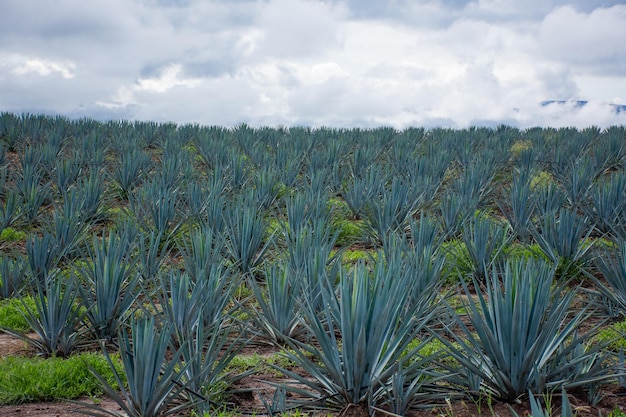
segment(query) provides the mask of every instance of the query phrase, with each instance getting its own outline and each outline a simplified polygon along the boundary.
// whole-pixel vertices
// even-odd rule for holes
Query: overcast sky
[[[231,126],[246,122],[254,126],[291,126],[295,125],[348,127],[465,126],[503,123],[518,126],[604,126],[626,123],[626,110],[618,114],[612,104],[626,104],[626,1],[574,0],[99,0],[1,0],[0,5],[0,111],[47,113],[102,119],[133,119]],[[589,104],[578,108],[571,103],[542,106],[544,100],[589,100]]]

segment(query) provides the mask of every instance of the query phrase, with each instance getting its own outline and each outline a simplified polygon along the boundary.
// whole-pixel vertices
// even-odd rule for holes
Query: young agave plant
[[[472,295],[464,283],[462,297],[472,331],[450,306],[450,312],[460,333],[445,325],[449,331],[444,335],[434,334],[446,345],[448,352],[459,364],[458,368],[442,364],[451,371],[449,381],[476,396],[486,393],[500,400],[512,402],[529,391],[535,392],[580,386],[591,383],[612,378],[614,373],[596,365],[602,362],[602,346],[584,348],[589,340],[590,334],[578,335],[577,330],[590,315],[586,308],[570,317],[570,308],[577,291],[564,291],[564,285],[553,289],[554,267],[544,262],[532,260],[510,262],[500,269],[494,264],[486,281],[486,291],[478,293],[477,303],[473,302]],[[480,283],[474,280],[475,287],[480,289]]]
[[[287,338],[294,337],[301,320],[300,301],[301,288],[303,281],[300,276],[296,275],[294,270],[284,266],[272,266],[265,269],[265,291],[259,282],[252,277],[247,280],[259,305],[260,311],[255,311],[252,316],[258,328],[260,328],[264,336],[274,343],[281,343]]]
[[[404,230],[407,225],[409,219],[413,213],[415,202],[409,198],[410,188],[410,183],[401,180],[393,179],[390,190],[384,190],[381,196],[377,196],[369,202],[365,211],[366,219],[373,236],[379,241],[384,241],[389,234]]]
[[[44,231],[41,236],[35,235],[26,241],[26,251],[29,265],[33,278],[41,283],[45,282],[46,278],[51,274],[58,263],[60,259],[60,251],[58,247],[56,238],[50,232]]]
[[[504,249],[508,243],[505,226],[491,219],[485,214],[480,214],[467,221],[463,226],[461,235],[469,256],[473,269],[473,274],[478,280],[482,280],[486,275],[488,267],[502,255]]]
[[[588,274],[594,281],[600,292],[617,307],[618,313],[626,317],[626,241],[619,239],[614,248],[610,250],[606,250],[598,257],[594,261],[595,265],[602,274],[603,280],[599,279],[592,274]]]
[[[100,375],[94,369],[90,370],[100,382],[106,395],[116,402],[124,413],[104,409],[96,405],[84,404],[88,409],[82,412],[92,416],[102,417],[106,416],[125,417],[162,417],[179,415],[193,407],[194,403],[184,395],[189,383],[180,376],[186,371],[188,366],[181,361],[181,350],[173,350],[172,359],[168,360],[168,351],[171,347],[171,328],[166,324],[159,329],[153,318],[142,317],[131,319],[130,332],[123,327],[119,332],[119,352],[122,362],[127,383],[125,384],[121,375],[114,365],[109,353],[104,349],[105,356],[113,373],[120,390],[115,389]]]
[[[26,271],[27,267],[24,258],[20,255],[16,253],[15,257],[4,255],[0,255],[0,299],[7,299],[19,294],[26,285]]]
[[[530,228],[532,225],[532,220],[536,207],[536,202],[532,195],[531,170],[528,168],[516,170],[513,176],[511,185],[507,188],[508,196],[500,205],[500,210],[507,219],[518,239],[523,242],[528,242],[530,238]]]
[[[171,324],[174,337],[180,344],[193,333],[198,326],[211,327],[219,326],[224,320],[228,312],[228,305],[231,301],[233,293],[239,284],[239,280],[231,276],[222,264],[214,264],[209,271],[202,273],[197,280],[186,272],[182,273],[173,273],[166,277],[162,277],[160,288],[160,302],[167,320]]]
[[[19,206],[20,202],[18,192],[13,189],[7,189],[2,202],[0,202],[0,232],[13,224],[14,221],[18,219],[20,215],[19,210]]]
[[[77,298],[78,292],[75,275],[62,278],[55,274],[51,274],[41,282],[35,279],[31,283],[35,308],[31,309],[27,303],[22,300],[22,304],[24,308],[23,316],[35,333],[37,337],[32,337],[22,333],[3,328],[2,330],[23,340],[34,347],[43,356],[58,356],[65,357],[71,354],[83,340],[84,330],[80,330],[83,314],[77,306]]]
[[[260,206],[249,195],[240,198],[234,203],[226,213],[226,229],[228,238],[226,246],[231,258],[237,265],[243,274],[251,273],[253,269],[262,261],[264,253],[270,245],[272,240],[271,238],[265,241],[266,221]]]
[[[134,269],[135,260],[130,258],[129,253],[131,242],[128,230],[120,234],[112,233],[100,241],[95,240],[90,255],[90,262],[78,270],[85,284],[80,287],[81,301],[87,310],[86,318],[96,338],[101,339],[111,340],[117,335],[119,325],[129,310],[138,295],[137,289],[140,281],[140,276]]]
[[[216,408],[223,408],[219,397],[224,396],[228,390],[230,386],[242,378],[251,374],[252,370],[237,375],[227,371],[228,366],[241,350],[244,344],[240,343],[241,335],[234,337],[235,328],[223,326],[219,323],[207,326],[200,323],[185,338],[180,350],[181,356],[185,367],[181,374],[180,383],[186,387],[184,395],[189,401],[194,403],[194,410],[204,413],[209,413]]]
[[[226,245],[225,236],[221,233],[216,232],[214,229],[206,225],[201,225],[198,229],[194,229],[190,231],[188,239],[179,244],[178,248],[182,256],[186,272],[196,281],[201,280],[206,272],[211,270],[211,266],[225,262]]]
[[[547,258],[552,262],[558,265],[557,273],[561,276],[567,277],[578,274],[581,268],[588,259],[586,257],[593,245],[588,239],[594,228],[587,226],[587,219],[580,216],[575,211],[562,208],[557,212],[548,212],[540,218],[538,226],[539,230],[533,229],[532,234]]]
[[[364,264],[360,264],[350,273],[341,274],[337,290],[332,283],[326,281],[323,294],[325,309],[319,314],[304,300],[303,313],[307,329],[319,344],[319,348],[296,341],[288,341],[293,350],[284,353],[310,375],[305,377],[285,369],[280,370],[300,384],[305,385],[308,389],[286,388],[311,397],[320,406],[345,406],[363,404],[374,406],[380,399],[374,397],[382,383],[386,383],[397,369],[397,363],[411,341],[433,314],[431,308],[407,308],[407,298],[411,284],[411,274],[397,275],[395,269],[379,265],[372,274]]]

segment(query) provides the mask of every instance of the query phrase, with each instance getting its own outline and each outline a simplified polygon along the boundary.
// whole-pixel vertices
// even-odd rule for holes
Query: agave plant
[[[558,185],[553,182],[549,182],[544,186],[536,185],[534,196],[535,205],[538,211],[538,215],[541,217],[551,215],[551,213],[555,213],[564,208],[567,198],[566,194],[564,192]]]
[[[450,310],[458,330],[453,332],[450,326],[445,335],[435,334],[447,347],[448,353],[459,363],[459,368],[444,365],[451,370],[450,382],[459,385],[474,395],[487,394],[504,401],[513,402],[528,391],[537,392],[579,386],[595,381],[611,378],[611,372],[591,366],[576,366],[597,363],[602,350],[601,346],[583,348],[589,340],[590,334],[578,335],[576,330],[591,314],[584,308],[571,317],[569,310],[577,291],[566,291],[563,284],[553,289],[555,268],[546,262],[530,259],[509,262],[501,268],[493,265],[486,281],[486,290],[477,294],[476,305],[467,286],[463,282],[463,307],[467,312],[472,329],[465,324],[463,318]],[[474,279],[475,288],[480,288],[480,283]]]
[[[373,167],[366,172],[363,177],[354,177],[342,190],[341,195],[351,211],[354,218],[358,219],[364,216],[366,211],[366,207],[369,202],[381,193],[385,180],[380,170]]]
[[[54,235],[49,232],[44,231],[42,235],[35,235],[26,241],[26,251],[28,262],[32,276],[36,280],[42,284],[59,262],[61,253],[57,245],[57,241]]]
[[[103,177],[99,171],[93,168],[86,177],[85,175],[77,180],[77,198],[83,202],[82,207],[82,216],[85,222],[91,222],[100,220],[103,206],[105,199],[104,195],[106,187]]]
[[[228,239],[226,245],[231,258],[243,273],[250,273],[262,260],[265,252],[271,243],[272,239],[266,239],[265,233],[266,229],[266,221],[260,206],[249,196],[247,197],[241,197],[225,212],[226,228]]]
[[[569,169],[559,177],[563,184],[567,196],[568,202],[572,207],[581,208],[586,207],[588,196],[594,182],[600,174],[600,169],[595,165],[593,160],[590,157],[586,156],[574,161],[570,161]]]
[[[24,167],[22,176],[15,179],[16,184],[16,188],[19,192],[21,198],[20,203],[20,210],[22,219],[28,224],[32,224],[37,221],[42,207],[49,198],[49,183],[43,181],[42,175],[32,166],[26,165]]]
[[[511,184],[508,188],[508,198],[501,203],[499,203],[501,211],[507,219],[517,238],[523,242],[528,242],[530,238],[530,229],[532,225],[532,220],[536,207],[536,201],[533,197],[531,179],[531,169],[518,170],[514,173]]]
[[[287,255],[287,265],[292,275],[299,276],[302,281],[299,285],[303,296],[313,308],[319,311],[323,308],[323,302],[321,294],[323,282],[328,279],[333,281],[338,274],[339,262],[339,255],[331,256],[338,234],[332,234],[327,222],[315,221],[296,232],[286,229]]]
[[[120,155],[120,161],[119,165],[116,165],[113,172],[113,178],[118,184],[122,193],[122,197],[127,197],[134,187],[140,184],[142,175],[147,170],[151,163],[149,155],[136,147],[134,147],[129,144],[129,148],[127,152],[122,152]]]
[[[446,378],[442,371],[437,369],[435,364],[441,356],[441,352],[423,355],[421,352],[432,339],[427,338],[403,357],[399,362],[397,369],[386,383],[382,384],[372,396],[379,401],[374,411],[380,411],[380,407],[385,408],[395,415],[405,416],[412,408],[432,408],[438,403],[451,397],[451,393],[437,384]]]
[[[182,256],[186,272],[196,281],[203,279],[212,266],[221,263],[225,260],[226,252],[226,237],[222,234],[217,232],[212,228],[206,225],[202,225],[197,229],[190,230],[189,238],[179,244],[178,248]]]
[[[483,279],[489,266],[499,258],[503,253],[504,248],[508,245],[508,241],[505,227],[501,224],[491,219],[485,214],[479,214],[466,222],[463,226],[461,235],[471,262],[473,269],[473,275],[479,280]]]
[[[307,372],[307,377],[288,370],[280,370],[308,389],[288,388],[309,396],[320,405],[331,405],[346,406],[359,404],[376,405],[380,399],[374,397],[380,386],[388,381],[396,370],[398,361],[410,342],[434,313],[429,309],[407,308],[406,302],[412,278],[410,274],[396,275],[396,269],[378,265],[372,275],[362,262],[350,273],[341,274],[336,292],[333,284],[326,281],[323,292],[324,309],[320,314],[304,299],[303,312],[307,329],[319,344],[319,347],[295,341],[289,341],[294,351],[285,351],[286,355]]]
[[[588,260],[587,255],[593,245],[588,239],[594,228],[587,226],[587,219],[580,216],[572,210],[561,208],[558,213],[552,212],[547,213],[539,219],[538,229],[533,229],[532,234],[545,256],[554,263],[559,265],[558,273],[563,276],[580,273],[579,269]]]
[[[54,168],[52,171],[53,182],[59,192],[66,192],[77,180],[81,173],[80,157],[76,151],[71,156],[67,157],[62,157],[54,161]]]
[[[6,299],[18,295],[27,283],[26,274],[27,266],[25,261],[21,255],[17,254],[14,258],[6,255],[0,255],[0,299]]]
[[[610,303],[614,304],[620,314],[626,316],[626,241],[619,239],[615,246],[611,250],[606,250],[594,260],[594,263],[602,275],[603,279],[599,279],[592,274],[588,274],[594,281],[600,292],[608,299]]]
[[[263,166],[257,168],[256,172],[253,179],[255,200],[260,203],[261,207],[265,210],[269,209],[275,201],[280,190],[276,171],[270,166],[263,165]]]
[[[626,192],[626,176],[623,172],[619,172],[606,179],[602,179],[595,183],[590,192],[591,205],[586,211],[590,218],[592,218],[596,228],[603,234],[624,230],[624,226],[626,203],[624,196]]]
[[[89,323],[89,328],[97,339],[112,340],[118,333],[119,327],[138,295],[138,288],[141,276],[134,269],[135,260],[129,256],[131,244],[128,230],[121,233],[111,233],[100,241],[95,240],[89,254],[89,262],[78,270],[85,284],[80,287],[81,300],[86,309],[86,318]]]
[[[295,337],[301,321],[301,313],[299,307],[303,281],[300,276],[296,275],[294,270],[284,266],[273,265],[265,268],[265,290],[255,278],[248,278],[248,284],[252,289],[260,310],[252,314],[253,320],[266,338],[275,343],[282,343],[286,338]]]
[[[170,241],[164,232],[148,231],[140,231],[137,235],[137,259],[140,265],[139,272],[145,282],[150,282],[157,276],[161,269],[164,262],[165,262],[172,250]]]
[[[82,200],[76,191],[73,189],[64,193],[62,205],[59,205],[53,213],[52,224],[53,234],[55,238],[54,246],[58,249],[58,256],[63,257],[71,257],[86,236],[86,225],[82,216],[84,204],[84,200]]]
[[[228,305],[232,300],[232,296],[240,281],[230,276],[222,264],[214,264],[196,280],[187,273],[173,273],[161,278],[160,293],[160,304],[168,307],[164,308],[167,320],[171,323],[175,338],[181,343],[192,333],[197,326],[212,327],[222,322],[229,309]]]
[[[459,234],[462,226],[473,214],[478,206],[478,200],[468,200],[462,195],[455,192],[448,192],[442,196],[439,206],[439,212],[443,230],[448,237],[454,237]]]
[[[74,275],[67,277],[61,277],[54,273],[46,277],[42,282],[33,279],[30,283],[34,302],[34,310],[22,299],[23,310],[22,315],[36,335],[35,337],[9,329],[3,327],[3,331],[19,338],[35,348],[39,354],[46,356],[57,356],[66,357],[78,348],[83,341],[84,331],[81,327],[83,314],[78,307],[78,291],[77,282]]]
[[[219,322],[208,326],[199,323],[184,339],[180,352],[185,367],[181,374],[181,383],[186,387],[185,395],[194,405],[194,409],[207,414],[216,408],[223,408],[223,398],[230,386],[242,378],[251,374],[253,370],[237,374],[228,371],[227,367],[245,345],[241,341],[241,335],[235,337],[236,328],[223,326]]]
[[[411,217],[415,208],[415,202],[410,199],[410,186],[407,182],[394,178],[390,189],[383,192],[382,195],[371,200],[366,209],[366,218],[368,226],[377,240],[382,241],[391,233],[404,230],[410,217]]]
[[[123,365],[126,383],[115,366],[107,349],[102,349],[119,387],[119,391],[111,386],[106,380],[93,369],[91,371],[100,382],[106,395],[118,404],[123,413],[105,409],[97,405],[85,404],[86,410],[82,412],[92,416],[139,417],[162,417],[179,415],[193,407],[195,403],[186,397],[185,392],[190,382],[180,376],[189,368],[181,360],[181,350],[172,350],[172,359],[168,360],[168,352],[171,348],[171,330],[167,324],[158,329],[153,317],[141,316],[137,318],[133,317],[130,324],[130,331],[123,327],[118,332],[119,352]]]
[[[166,237],[172,237],[181,225],[182,221],[178,215],[178,211],[180,204],[180,200],[177,189],[172,189],[160,183],[156,180],[151,181],[147,181],[134,193],[129,196],[130,207],[138,219],[143,223],[142,226]]]
[[[20,214],[19,212],[20,198],[17,192],[12,189],[5,190],[4,199],[0,204],[0,232],[8,227],[9,227],[19,218]]]

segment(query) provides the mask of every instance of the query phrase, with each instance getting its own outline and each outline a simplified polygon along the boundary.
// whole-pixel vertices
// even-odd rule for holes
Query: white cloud
[[[345,0],[97,0],[87,3],[76,0],[62,0],[58,2],[5,0],[0,18],[0,110],[16,111],[29,110],[61,113],[231,125],[243,122],[255,125],[301,124],[351,126],[448,124],[454,126],[503,121],[521,126],[540,125],[625,123],[626,112],[617,116],[605,103],[626,101],[626,51],[621,44],[626,37],[626,5],[598,8],[605,0],[540,1],[488,0],[394,0],[389,2]],[[593,102],[581,109],[540,105],[542,100],[588,99]],[[31,9],[39,6],[40,13],[29,18]]]
[[[548,15],[542,23],[539,35],[539,45],[546,59],[567,63],[578,68],[578,72],[591,72],[610,74],[626,74],[626,50],[623,43],[626,38],[626,5],[618,5],[610,8],[599,8],[588,14],[579,12],[569,6],[558,8]]]
[[[0,66],[5,68],[12,74],[18,76],[26,76],[31,74],[35,74],[39,76],[44,77],[51,75],[58,74],[63,78],[68,79],[74,78],[74,72],[76,68],[75,63],[67,60],[57,60],[35,57],[31,57],[15,54],[10,54],[3,57],[3,62]]]
[[[345,17],[345,10],[339,5],[311,0],[273,0],[259,3],[258,16],[256,20],[257,30],[257,36],[253,53],[254,59],[263,59],[267,57],[281,57],[290,59],[304,58],[319,54],[341,42],[339,30]]]

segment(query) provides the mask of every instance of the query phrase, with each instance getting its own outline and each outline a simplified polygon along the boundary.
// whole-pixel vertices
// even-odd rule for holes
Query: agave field
[[[17,413],[15,404],[42,400],[34,395],[3,396],[15,383],[1,375],[10,361],[23,360],[22,380],[49,362],[68,363],[76,358],[95,358],[82,380],[95,380],[92,402],[78,396],[64,407],[94,416],[325,415],[433,416],[498,415],[624,415],[626,380],[624,355],[626,319],[626,128],[561,128],[373,129],[211,127],[168,123],[79,120],[39,115],[2,113],[0,117],[0,321],[3,340],[19,341],[20,350],[0,353],[0,414]],[[11,326],[3,315],[12,306],[25,326]],[[71,374],[59,382],[70,384]]]

